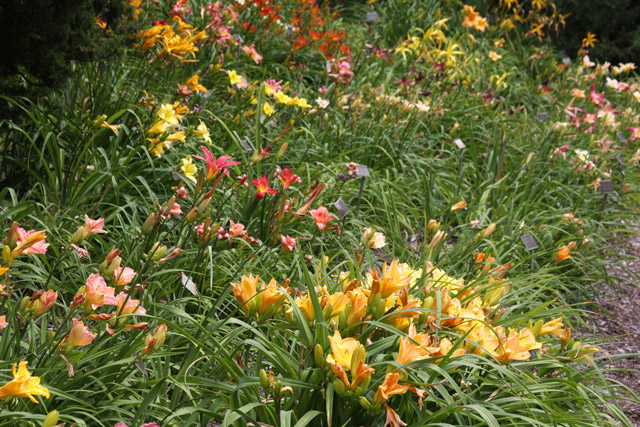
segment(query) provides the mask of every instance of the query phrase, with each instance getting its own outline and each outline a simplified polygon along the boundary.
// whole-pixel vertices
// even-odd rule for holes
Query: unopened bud
[[[440,229],[440,223],[434,219],[432,219],[427,223],[427,227],[426,228],[429,233],[434,233]]]
[[[147,234],[151,232],[156,223],[156,217],[155,213],[151,212],[145,221],[142,227],[142,232],[143,234]]]
[[[43,427],[53,427],[57,425],[58,424],[59,416],[59,412],[56,410],[52,410],[54,411],[49,412],[43,421],[42,426]]]
[[[320,344],[316,344],[315,348],[314,349],[314,360],[317,366],[319,367],[323,367],[324,365],[324,354],[322,346]]]
[[[86,227],[82,226],[78,228],[74,234],[71,239],[71,243],[77,245],[81,244],[83,240],[87,237],[88,233],[85,228]]]
[[[343,396],[346,392],[346,387],[342,380],[337,379],[333,381],[333,385],[334,389],[339,396]]]
[[[259,380],[262,387],[266,390],[268,390],[269,385],[266,371],[263,369],[262,368],[259,372]]]
[[[288,143],[286,141],[280,148],[276,155],[276,159],[279,159],[283,157],[288,147]]]

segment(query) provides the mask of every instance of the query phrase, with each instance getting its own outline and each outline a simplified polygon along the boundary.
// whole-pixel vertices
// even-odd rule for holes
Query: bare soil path
[[[601,283],[596,286],[599,294],[595,302],[600,308],[589,322],[593,327],[595,335],[602,338],[611,337],[617,337],[599,346],[613,357],[622,354],[640,353],[640,282],[638,278],[640,274],[640,235],[634,235],[624,241],[616,243],[615,250],[622,259],[616,262],[611,262],[607,268],[607,275],[616,278],[619,290],[612,289],[605,283]],[[615,361],[605,367],[616,371],[608,372],[607,376],[625,385],[635,393],[640,396],[640,354],[633,357]],[[640,427],[640,404],[622,399],[619,402],[635,426]]]

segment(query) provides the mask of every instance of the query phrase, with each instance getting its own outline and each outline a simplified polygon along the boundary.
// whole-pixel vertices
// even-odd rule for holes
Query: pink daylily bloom
[[[297,240],[287,235],[282,235],[281,238],[282,245],[285,252],[292,252],[295,247],[297,243]]]
[[[263,57],[256,51],[254,43],[250,46],[242,46],[242,50],[258,65],[263,58]]]
[[[107,286],[106,282],[102,276],[98,274],[91,274],[87,280],[86,283],[85,299],[91,303],[93,309],[103,305],[117,305],[117,302],[114,296],[115,288]]]
[[[104,218],[100,218],[96,220],[90,219],[85,213],[85,221],[84,228],[87,233],[87,237],[96,234],[101,233],[103,234],[108,232],[102,228],[104,228]]]
[[[328,223],[334,219],[333,215],[329,212],[327,208],[321,205],[318,209],[311,210],[310,213],[315,221],[319,229],[323,230]]]
[[[118,307],[117,312],[119,315],[140,314],[146,314],[146,309],[140,305],[140,301],[130,298],[127,293],[121,292],[116,297]]]
[[[193,156],[198,159],[204,160],[207,166],[207,172],[206,177],[207,181],[214,179],[221,170],[225,175],[229,176],[229,173],[226,168],[232,166],[240,164],[240,162],[227,160],[231,158],[230,156],[222,156],[216,159],[209,150],[205,146],[201,146],[205,157],[197,156]]]
[[[232,219],[230,222],[231,224],[229,228],[229,233],[231,237],[236,237],[241,236],[245,234],[245,226],[241,223],[235,223]]]
[[[49,245],[49,244],[44,242],[44,239],[35,243],[22,252],[29,255],[34,254],[45,254]],[[23,228],[19,227],[16,230],[18,234],[17,247],[29,236],[38,232],[35,230],[25,231]]]
[[[114,277],[117,281],[117,286],[123,286],[131,283],[133,279],[137,274],[132,268],[128,267],[123,268],[118,266],[114,271]]]

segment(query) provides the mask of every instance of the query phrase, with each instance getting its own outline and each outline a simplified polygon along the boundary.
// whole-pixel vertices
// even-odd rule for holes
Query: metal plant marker
[[[349,212],[349,208],[345,201],[340,197],[334,204],[334,205],[338,212],[339,217],[342,221],[341,226],[341,231],[340,236],[339,243],[341,246],[342,239],[344,232],[346,221],[346,217]]]
[[[371,177],[370,172],[367,166],[362,165],[358,165],[356,169],[356,175],[357,177],[361,177],[361,183],[356,207],[356,211],[359,211],[362,196],[365,184],[365,179]]]
[[[521,236],[521,239],[524,244],[526,248],[530,253],[531,257],[530,270],[533,271],[534,267],[534,254],[535,250],[539,248],[539,246],[535,239],[531,234],[529,234]]]

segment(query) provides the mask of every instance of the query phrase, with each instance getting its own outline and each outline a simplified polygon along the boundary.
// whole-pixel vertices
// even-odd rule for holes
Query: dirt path
[[[607,268],[608,276],[616,277],[620,291],[612,290],[605,282],[596,286],[600,294],[596,301],[600,309],[590,321],[593,325],[597,336],[603,338],[614,336],[618,337],[599,346],[613,357],[620,354],[640,353],[640,282],[636,275],[640,275],[640,236],[636,235],[631,237],[620,245],[616,245],[615,250],[623,259],[617,262],[612,262]],[[640,372],[627,372],[619,370],[640,370],[640,355],[630,358],[616,361],[606,366],[607,369],[617,369],[616,371],[608,373],[607,376],[624,384],[635,393],[640,395]],[[628,402],[621,399],[619,403],[635,426],[640,427],[640,404],[633,402]]]

